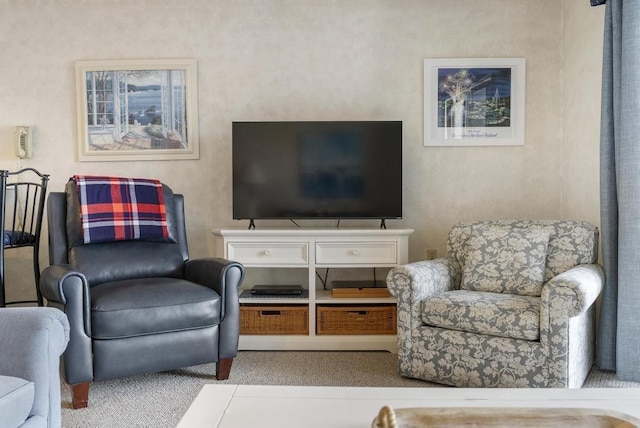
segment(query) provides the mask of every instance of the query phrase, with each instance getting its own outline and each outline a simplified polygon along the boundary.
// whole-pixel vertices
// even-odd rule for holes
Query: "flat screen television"
[[[233,219],[278,219],[396,219],[402,217],[402,121],[338,121],[298,122],[232,122],[233,190]]]

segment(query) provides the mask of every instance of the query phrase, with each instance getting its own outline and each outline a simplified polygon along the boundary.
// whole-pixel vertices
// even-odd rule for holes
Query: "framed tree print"
[[[78,121],[78,160],[83,161],[199,159],[197,95],[197,72],[195,60],[117,60],[113,61],[81,61],[76,63],[76,74]]]
[[[525,58],[494,59],[424,59],[424,146],[481,146],[524,145],[525,113]]]

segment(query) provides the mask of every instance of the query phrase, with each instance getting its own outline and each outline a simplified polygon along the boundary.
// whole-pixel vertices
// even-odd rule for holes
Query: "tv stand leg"
[[[386,224],[386,223],[385,219],[381,219],[380,228],[381,229],[387,229]]]
[[[250,220],[249,224],[248,229],[251,230],[255,229],[255,223],[253,219],[250,219]]]

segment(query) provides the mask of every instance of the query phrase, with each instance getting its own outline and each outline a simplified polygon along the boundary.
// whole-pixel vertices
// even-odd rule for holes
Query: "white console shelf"
[[[316,335],[316,324],[317,304],[328,305],[395,304],[395,297],[371,298],[333,298],[329,290],[323,290],[321,286],[316,287],[316,268],[391,268],[408,262],[408,240],[414,229],[364,229],[214,229],[216,256],[238,261],[248,268],[300,268],[308,270],[308,283],[303,284],[308,291],[308,298],[293,297],[241,298],[240,303],[244,305],[289,304],[308,305],[308,319],[309,333],[293,335],[241,335],[239,347],[243,350],[385,350],[397,353],[397,339],[395,334],[377,335]],[[242,289],[250,289],[254,284],[243,284]]]

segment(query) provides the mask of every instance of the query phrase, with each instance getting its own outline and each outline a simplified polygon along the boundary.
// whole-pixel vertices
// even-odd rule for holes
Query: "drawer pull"
[[[347,311],[347,314],[350,315],[367,315],[367,311]]]
[[[270,249],[268,249],[264,251],[264,255],[266,256],[270,256],[272,253]]]
[[[357,256],[358,254],[359,256],[360,251],[358,249],[354,249],[353,251],[352,249],[352,254]]]
[[[264,316],[277,316],[281,315],[281,311],[277,310],[264,310],[259,313]]]

